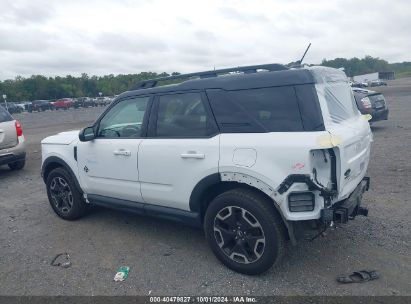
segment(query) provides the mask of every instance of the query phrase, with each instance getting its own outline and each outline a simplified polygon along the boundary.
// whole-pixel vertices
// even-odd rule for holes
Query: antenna
[[[310,42],[304,53],[302,57],[297,63],[300,65],[301,65],[303,60],[306,55],[306,54],[308,51],[311,45],[311,44]]]

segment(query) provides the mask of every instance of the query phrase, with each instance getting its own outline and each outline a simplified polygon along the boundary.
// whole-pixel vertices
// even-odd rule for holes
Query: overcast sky
[[[207,69],[276,62],[285,63],[299,59],[308,43],[313,42],[305,61],[309,63],[319,63],[323,58],[332,59],[338,57],[363,57],[367,55],[384,58],[390,62],[411,61],[411,0],[390,0],[298,1],[286,0],[265,1],[229,0],[225,1],[131,0],[0,0],[0,80],[35,74],[51,76],[71,74],[77,76],[84,72],[93,75],[136,73],[143,71],[168,72],[190,72]]]

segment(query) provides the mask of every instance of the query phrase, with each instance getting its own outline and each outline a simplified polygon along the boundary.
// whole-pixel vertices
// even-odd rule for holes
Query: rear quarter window
[[[227,133],[269,132],[295,132],[304,130],[297,99],[295,91],[293,86],[286,86],[282,87],[276,87],[229,91],[219,90],[212,90],[206,91],[216,119],[221,131]]]
[[[2,122],[11,121],[13,120],[12,116],[1,106],[0,107],[0,123]]]
[[[354,98],[353,94],[351,90],[345,82],[328,82],[325,87],[324,94],[327,104],[330,116],[333,122],[337,123],[348,119],[354,117],[358,114],[358,110]]]

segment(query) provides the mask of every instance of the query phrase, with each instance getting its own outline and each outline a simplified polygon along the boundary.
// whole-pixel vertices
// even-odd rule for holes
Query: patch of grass
[[[411,71],[402,71],[404,72],[399,72],[395,73],[395,76],[397,79],[402,78],[411,77]]]

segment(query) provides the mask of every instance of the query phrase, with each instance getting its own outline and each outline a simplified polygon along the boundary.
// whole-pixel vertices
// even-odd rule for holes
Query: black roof
[[[311,84],[316,82],[313,75],[310,70],[304,68],[290,69],[283,66],[281,70],[254,72],[247,72],[221,75],[216,75],[213,77],[209,77],[197,79],[192,79],[176,84],[144,88],[144,85],[138,84],[134,90],[125,92],[119,95],[118,97],[125,97],[131,95],[144,95],[156,93],[160,93],[207,89],[214,89],[235,90],[266,87],[307,84]],[[175,79],[180,77],[169,77],[145,81],[144,83],[149,83],[152,81],[163,81]],[[195,75],[200,73],[188,74],[182,75],[181,79],[186,75]]]

